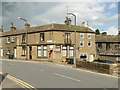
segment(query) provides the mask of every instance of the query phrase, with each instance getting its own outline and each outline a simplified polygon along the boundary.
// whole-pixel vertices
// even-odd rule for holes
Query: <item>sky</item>
[[[73,13],[76,15],[77,19],[77,25],[80,26],[81,26],[83,21],[88,21],[88,27],[94,30],[98,29],[102,32],[106,31],[108,34],[109,35],[117,35],[118,33],[118,26],[120,26],[119,21],[120,23],[120,20],[118,20],[118,15],[120,18],[119,6],[118,2],[79,2],[73,2],[75,1],[67,2],[37,2],[39,1],[29,2],[28,1],[24,2],[10,1],[5,0],[7,1],[0,3],[0,7],[2,7],[2,13],[0,9],[0,22],[1,20],[0,25],[4,24],[3,25],[4,27],[4,31],[6,31],[10,30],[10,25],[12,21],[17,29],[24,28],[24,26],[25,22],[17,18],[20,17],[25,18],[30,24],[32,28],[32,26],[36,26],[48,24],[55,23],[60,24],[64,24],[64,23],[66,16],[70,17],[72,20],[72,24],[74,24],[74,17],[70,15],[69,16],[65,13],[69,12]]]

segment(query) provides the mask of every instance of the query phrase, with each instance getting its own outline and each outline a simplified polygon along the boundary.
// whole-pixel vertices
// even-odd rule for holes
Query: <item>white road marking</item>
[[[69,79],[79,82],[82,82],[80,80],[76,79],[63,75],[57,73],[53,73],[56,75]]]

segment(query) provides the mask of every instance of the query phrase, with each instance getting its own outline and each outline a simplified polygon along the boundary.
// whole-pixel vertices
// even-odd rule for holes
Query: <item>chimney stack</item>
[[[1,32],[3,32],[3,25],[1,25],[0,33]]]
[[[13,26],[13,21],[11,24],[10,31],[12,31],[16,30],[16,27]]]
[[[87,27],[88,25],[88,21],[83,21],[82,24],[82,26]]]
[[[67,17],[66,18],[65,23],[67,26],[71,26],[71,19]]]
[[[30,27],[30,25],[27,21],[25,24],[25,29],[31,28]]]

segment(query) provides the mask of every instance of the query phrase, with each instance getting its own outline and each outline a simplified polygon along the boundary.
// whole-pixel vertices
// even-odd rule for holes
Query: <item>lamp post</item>
[[[74,68],[76,68],[76,48],[77,50],[76,45],[76,37],[77,39],[76,32],[76,15],[72,13],[67,13],[67,15],[73,15],[75,19],[74,18],[75,22],[74,28],[75,32],[75,42],[74,55]]]
[[[27,39],[28,41],[27,34],[27,29],[26,32],[26,61],[28,58],[27,59],[28,55],[28,53],[27,50],[28,52],[27,45]],[[20,19],[26,22],[27,23],[29,22],[25,19],[21,17],[18,17],[18,19]]]

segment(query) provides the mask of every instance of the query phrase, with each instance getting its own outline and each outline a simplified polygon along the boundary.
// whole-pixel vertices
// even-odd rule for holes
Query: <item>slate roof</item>
[[[47,24],[49,25],[44,25],[32,27],[29,28],[28,33],[31,33],[43,31],[69,31],[73,32],[74,30],[74,25],[71,25],[71,27],[67,26],[64,24]],[[10,35],[14,35],[19,34],[26,33],[26,30],[24,29],[18,29],[14,31],[10,31],[4,32],[3,31],[2,36]],[[94,33],[94,31],[87,27],[80,26],[76,26],[76,30],[77,32],[90,33]]]
[[[118,42],[119,40],[119,39],[118,35],[108,35],[104,36],[100,35],[96,35],[96,37],[95,41],[98,42],[105,42],[103,43],[108,42]]]

